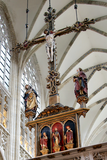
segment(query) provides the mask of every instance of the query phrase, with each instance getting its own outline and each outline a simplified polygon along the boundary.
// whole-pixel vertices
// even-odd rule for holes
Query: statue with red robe
[[[43,150],[44,149],[48,149],[48,138],[46,134],[46,131],[45,133],[44,131],[43,136],[40,140],[41,149]]]
[[[75,89],[74,90],[76,98],[77,98],[82,95],[84,95],[88,96],[88,90],[87,83],[87,79],[86,75],[81,68],[79,68],[76,76],[73,77],[73,81],[75,82]]]
[[[66,134],[64,138],[67,144],[72,143],[73,143],[73,132],[70,127],[71,126],[66,126],[67,129]]]

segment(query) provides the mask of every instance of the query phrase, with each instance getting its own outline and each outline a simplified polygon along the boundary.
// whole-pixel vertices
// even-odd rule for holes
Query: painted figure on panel
[[[52,150],[53,154],[55,152],[57,152],[61,150],[62,152],[64,149],[64,142],[63,137],[64,139],[63,134],[63,127],[61,123],[60,122],[56,122],[52,127]]]
[[[53,60],[53,55],[55,48],[54,34],[53,31],[49,31],[47,28],[44,32],[46,35],[46,51],[49,58],[52,63]]]
[[[53,134],[53,136],[54,146],[58,146],[60,143],[60,139],[61,141],[60,135],[57,128],[55,128],[55,130]]]
[[[42,151],[44,149],[48,149],[48,138],[46,134],[46,132],[43,133],[43,138],[40,139],[40,143]]]
[[[73,80],[75,83],[75,87],[74,91],[76,96],[77,99],[79,97],[77,96],[86,95],[87,97],[88,93],[87,83],[87,79],[86,75],[80,67],[77,71],[77,76],[75,76],[74,75]]]
[[[69,144],[67,143],[73,143],[73,132],[70,127],[71,126],[66,126],[67,129],[66,134],[64,137],[65,141],[65,143]]]
[[[26,85],[25,87],[26,91],[23,98],[24,99],[25,109],[25,110],[28,109],[32,109],[36,110],[38,106],[37,103],[37,98],[38,94],[37,93],[30,85]]]

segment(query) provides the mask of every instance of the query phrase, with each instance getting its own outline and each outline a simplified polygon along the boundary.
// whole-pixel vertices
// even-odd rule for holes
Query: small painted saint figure
[[[41,149],[43,150],[44,149],[48,149],[48,144],[47,146],[48,142],[48,138],[45,131],[44,133],[43,131],[43,136],[40,140]]]
[[[36,110],[38,106],[37,103],[37,98],[38,94],[37,93],[30,85],[26,85],[25,87],[26,91],[23,98],[24,100],[25,106],[25,110],[28,109],[32,109]]]
[[[60,139],[61,141],[60,135],[57,128],[55,128],[55,132],[53,134],[53,138],[54,146],[59,146],[60,144]]]
[[[78,96],[84,95],[88,96],[88,90],[87,83],[87,79],[86,75],[81,68],[79,68],[77,74],[78,75],[73,77],[73,81],[75,82],[75,89],[74,90],[76,98],[78,98]]]
[[[67,129],[66,134],[64,137],[65,140],[67,144],[69,143],[73,143],[73,132],[70,127],[71,126],[66,126]]]
[[[73,144],[74,146],[73,141],[73,132],[70,127],[71,126],[66,126],[67,130],[65,136],[64,135],[65,146],[68,150],[69,149],[73,148]]]

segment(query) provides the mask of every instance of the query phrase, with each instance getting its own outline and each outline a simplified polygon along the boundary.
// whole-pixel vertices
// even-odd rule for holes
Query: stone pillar
[[[21,73],[18,74],[18,69],[20,70],[22,70],[18,68],[18,63],[14,56],[13,55],[11,71],[11,76],[10,83],[11,81],[10,87],[10,91],[12,98],[10,106],[10,116],[9,123],[10,121],[9,129],[10,133],[9,142],[8,148],[9,146],[9,154],[8,159],[11,160],[19,160],[20,150],[20,93],[21,87],[20,89],[21,79]],[[14,54],[15,56],[15,53]]]

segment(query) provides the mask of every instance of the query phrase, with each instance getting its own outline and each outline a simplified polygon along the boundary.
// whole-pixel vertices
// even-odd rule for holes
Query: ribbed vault
[[[60,97],[62,105],[67,105],[76,108],[80,106],[76,103],[76,99],[74,93],[74,85],[72,77],[76,74],[76,70],[80,67],[84,70],[88,78],[88,89],[89,101],[87,106],[90,110],[87,114],[86,119],[81,118],[81,135],[82,145],[89,145],[95,143],[103,142],[107,140],[106,136],[107,134],[107,115],[106,117],[107,109],[107,4],[106,0],[77,0],[78,8],[78,15],[79,21],[83,21],[86,17],[90,19],[94,18],[96,22],[95,24],[91,24],[89,29],[87,31],[83,31],[79,33],[72,33],[56,38],[57,48],[57,68],[60,73],[61,77],[61,84],[59,88]],[[43,34],[44,29],[47,27],[45,23],[43,14],[47,10],[48,6],[48,0],[40,0],[39,2],[32,0],[29,5],[30,9],[29,24],[29,33],[28,31],[29,40],[39,36]],[[55,22],[56,30],[58,30],[67,26],[72,26],[76,21],[76,17],[74,7],[74,0],[52,0],[52,7],[56,9],[56,13],[57,17]],[[45,43],[35,46],[24,52],[20,54],[20,66],[23,68],[26,63],[31,55],[35,54],[40,69],[40,73],[42,77],[42,85],[46,87],[46,77],[48,74],[48,62],[46,53],[45,48]],[[21,7],[20,13],[15,10],[16,3],[12,0],[11,0],[10,5],[7,0],[4,0],[8,8],[8,10],[12,9],[10,13],[17,39],[18,42],[22,42],[25,38],[24,34],[16,35],[19,33],[26,32],[22,26],[25,17],[20,15],[24,12],[25,8],[20,6],[24,6],[25,0],[23,2],[20,0],[18,2],[18,7]],[[48,104],[48,97],[44,96],[46,104]],[[17,20],[21,22],[21,26],[18,28]],[[44,93],[48,92],[44,88]],[[15,6],[12,8],[12,4]]]

